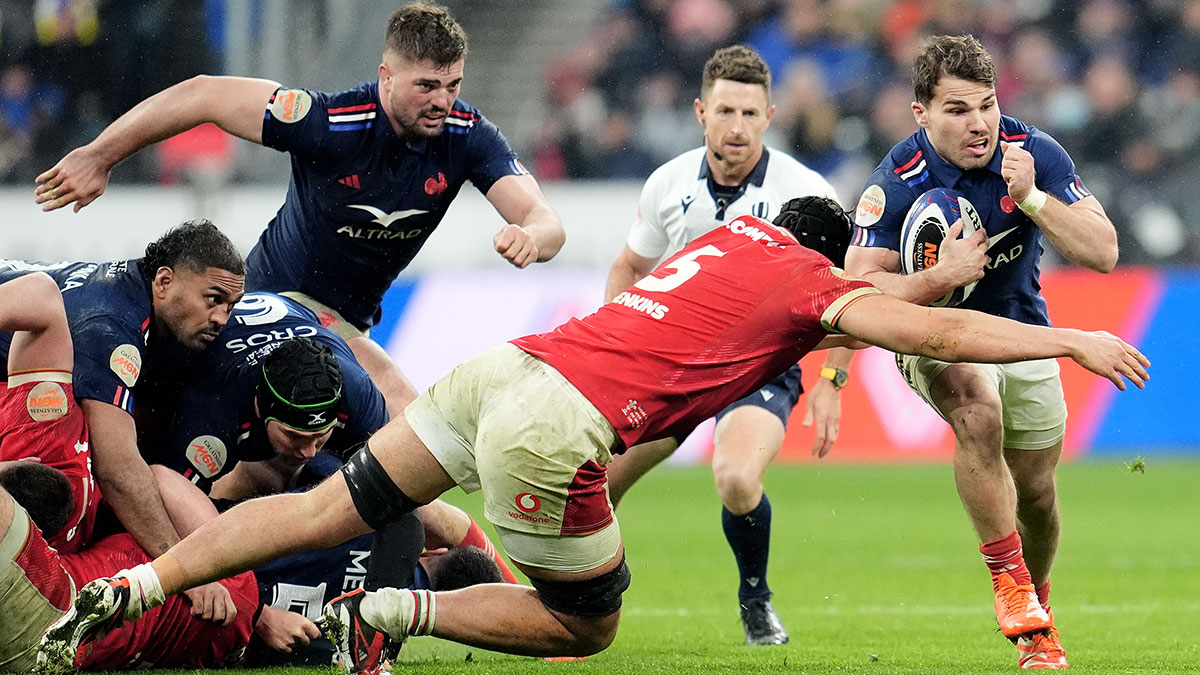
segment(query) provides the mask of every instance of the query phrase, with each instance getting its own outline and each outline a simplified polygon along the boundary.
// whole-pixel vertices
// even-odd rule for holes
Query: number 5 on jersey
[[[660,278],[648,276],[635,283],[634,287],[647,292],[667,292],[677,288],[700,271],[701,267],[697,261],[698,257],[707,256],[723,257],[726,253],[711,245],[706,245],[667,264],[663,267],[676,270],[667,276]]]

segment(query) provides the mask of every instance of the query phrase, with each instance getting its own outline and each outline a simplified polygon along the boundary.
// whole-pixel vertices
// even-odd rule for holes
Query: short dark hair
[[[796,237],[800,244],[826,256],[839,268],[844,267],[845,255],[850,243],[852,223],[848,214],[835,200],[817,195],[791,199],[785,203],[772,223],[787,230]]]
[[[445,7],[431,3],[414,2],[398,10],[390,17],[386,33],[384,50],[394,52],[410,61],[428,60],[440,67],[449,66],[466,57],[468,49],[467,36],[462,28]]]
[[[932,100],[935,88],[943,75],[954,77],[994,87],[996,82],[996,69],[991,56],[974,35],[953,36],[942,35],[928,38],[921,42],[911,70],[915,100],[925,106]]]
[[[710,92],[716,81],[722,79],[743,83],[761,85],[769,100],[771,83],[770,70],[759,54],[752,49],[743,45],[736,45],[717,50],[704,65],[701,88],[701,99]]]
[[[185,222],[169,230],[157,240],[148,244],[141,262],[142,274],[152,280],[160,267],[167,267],[174,270],[183,267],[200,274],[210,267],[241,276],[246,274],[245,263],[240,253],[229,238],[207,219],[198,219]]]
[[[59,533],[66,524],[75,506],[75,499],[69,479],[63,472],[35,461],[17,461],[0,472],[0,485],[28,514],[30,518],[46,537],[51,537]]]
[[[469,545],[452,548],[442,555],[435,574],[431,575],[431,585],[433,591],[451,591],[474,585],[488,583],[503,583],[504,579],[497,563],[488,554],[478,547]]]

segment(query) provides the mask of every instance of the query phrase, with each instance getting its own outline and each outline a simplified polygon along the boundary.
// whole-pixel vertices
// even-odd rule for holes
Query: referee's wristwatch
[[[821,369],[819,375],[831,382],[836,390],[840,390],[848,383],[848,370],[844,368],[826,366]]]

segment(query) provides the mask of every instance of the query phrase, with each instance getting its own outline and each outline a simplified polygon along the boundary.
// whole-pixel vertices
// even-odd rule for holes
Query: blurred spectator
[[[0,176],[7,181],[22,176],[32,177],[33,164],[58,152],[61,135],[59,128],[65,104],[64,96],[59,88],[52,85],[36,83],[29,68],[20,64],[6,66],[0,74]]]
[[[551,99],[561,98],[572,124],[549,124],[538,151],[568,178],[609,178],[635,171],[643,156],[659,161],[686,131],[696,87],[681,69],[692,43],[725,35],[729,45],[741,41],[758,50],[777,76],[773,89],[777,112],[769,132],[771,142],[825,173],[848,195],[858,191],[879,156],[914,129],[909,71],[916,45],[926,35],[971,33],[980,37],[1001,66],[997,93],[1002,109],[1063,138],[1089,185],[1113,211],[1123,246],[1122,262],[1200,262],[1200,200],[1194,200],[1194,176],[1200,173],[1200,0],[1044,0],[1036,3],[995,0],[897,0],[890,2],[855,0],[625,0],[617,2],[589,45],[580,46],[549,67]],[[618,137],[628,144],[626,161],[613,162],[612,144]],[[570,96],[564,96],[562,70],[571,69]]]

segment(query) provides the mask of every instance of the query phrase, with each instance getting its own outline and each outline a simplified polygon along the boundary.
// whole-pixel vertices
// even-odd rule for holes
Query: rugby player
[[[155,369],[147,383],[153,394],[148,416],[162,427],[142,436],[142,447],[152,460],[178,472],[211,497],[228,502],[291,490],[306,463],[323,450],[345,461],[354,449],[389,420],[383,398],[341,338],[323,326],[312,310],[286,297],[268,293],[251,293],[243,297],[217,341],[203,352],[193,352]],[[439,499],[419,509],[431,548],[479,547],[492,556],[507,582],[518,581],[485,533],[469,514]]]
[[[151,366],[151,357],[175,346],[198,351],[215,339],[243,292],[245,265],[237,249],[210,221],[198,220],[175,227],[147,247],[142,258],[99,263],[73,262],[42,264],[16,260],[0,260],[0,283],[42,270],[56,281],[66,309],[75,356],[70,384],[88,427],[88,443],[96,485],[124,527],[151,557],[159,556],[180,539],[165,511],[149,467],[139,453],[133,409],[143,369]],[[197,605],[206,605],[216,600],[204,600],[199,596],[210,593],[229,601],[226,593],[215,586],[190,594]],[[9,334],[0,334],[0,352],[8,353]]]
[[[697,239],[647,277],[591,315],[570,321],[549,333],[518,338],[458,366],[367,441],[340,472],[307,493],[265,497],[244,502],[207,523],[166,555],[114,577],[88,583],[75,606],[94,606],[96,612],[73,611],[56,624],[39,653],[49,669],[61,664],[76,640],[85,645],[120,621],[133,619],[183,588],[256,566],[286,553],[331,545],[381,527],[455,486],[483,490],[484,510],[514,563],[530,578],[533,588],[488,583],[445,594],[422,590],[388,589],[347,595],[326,608],[327,629],[348,628],[336,643],[346,669],[374,671],[385,634],[394,640],[428,634],[497,651],[545,656],[594,654],[609,645],[617,633],[622,595],[630,579],[617,522],[608,501],[604,468],[615,451],[680,433],[757,389],[816,347],[846,346],[851,337],[899,352],[915,352],[949,361],[1002,362],[1067,355],[1124,390],[1125,378],[1143,388],[1149,363],[1137,350],[1111,335],[1034,326],[966,310],[923,308],[891,297],[837,269],[851,236],[848,216],[801,217],[818,197],[790,201],[780,220],[791,230],[746,215]]]
[[[837,201],[834,189],[823,177],[781,151],[763,146],[763,136],[775,111],[770,102],[771,73],[759,55],[744,45],[719,49],[704,65],[700,96],[693,105],[704,134],[704,146],[682,154],[657,169],[643,187],[638,210],[625,247],[611,266],[604,297],[608,302],[652,271],[661,260],[674,254],[691,241],[734,218],[748,214],[769,220],[787,198],[797,194],[825,196]],[[767,575],[772,512],[761,482],[767,467],[781,449],[789,417],[803,390],[799,365],[794,364],[786,372],[717,414],[712,465],[722,505],[722,527],[737,564],[739,609],[747,644],[784,644],[789,637],[772,604]],[[833,349],[809,393],[803,424],[817,424],[813,453],[824,457],[836,439],[840,412],[840,388],[847,382],[851,349]],[[608,469],[610,493],[615,505],[634,482],[678,447],[675,438],[636,447],[614,458]]]
[[[457,98],[463,80],[468,38],[444,7],[415,2],[395,12],[388,23],[378,79],[337,94],[289,88],[264,79],[198,76],[169,88],[135,106],[89,144],[74,150],[38,178],[35,199],[47,211],[74,203],[76,211],[103,194],[112,167],[137,150],[209,121],[231,134],[291,154],[291,182],[284,203],[248,257],[247,290],[289,294],[314,310],[324,323],[344,338],[384,395],[395,416],[417,393],[381,347],[366,337],[370,327],[380,321],[380,300],[400,271],[406,267],[441,220],[466,180],[487,197],[506,223],[493,237],[494,249],[517,268],[552,259],[566,240],[562,223],[498,129],[476,109]]]
[[[107,575],[151,560],[128,533],[87,543],[99,498],[91,474],[88,429],[82,409],[73,396],[71,330],[56,280],[39,271],[0,283],[0,330],[16,331],[7,355],[8,380],[0,404],[0,560],[5,563],[0,570],[0,671],[28,672],[33,668],[39,639],[48,626],[71,606],[75,588],[98,574]],[[194,607],[185,596],[176,596],[163,607],[110,634],[72,664],[81,668],[108,669],[141,666],[216,667],[228,653],[246,645],[257,595],[252,574],[246,574],[221,582],[225,598],[207,607]]]
[[[498,564],[486,551],[472,545],[426,550],[425,528],[415,511],[389,524],[385,530],[357,537],[332,548],[291,554],[254,569],[261,606],[253,636],[239,665],[246,667],[264,667],[270,665],[330,665],[334,656],[333,645],[321,635],[317,626],[324,604],[349,591],[386,587],[451,590],[480,583],[501,583],[505,581]],[[172,514],[185,513],[202,521],[216,516],[215,505],[179,474],[156,465],[160,488],[170,501]],[[342,462],[328,452],[320,452],[303,466],[291,491],[306,491],[341,468]]]
[[[996,69],[990,56],[974,36],[936,36],[921,44],[913,66],[914,114],[920,129],[892,149],[869,179],[857,210],[855,236],[847,257],[847,269],[893,295],[923,305],[965,283],[979,282],[962,306],[1035,326],[1050,326],[1038,278],[1044,238],[1072,263],[1103,273],[1111,272],[1119,257],[1115,229],[1098,200],[1086,189],[1066,151],[1048,134],[1000,112],[996,94]],[[981,544],[980,549],[992,577],[997,618],[1003,634],[1016,643],[1021,668],[1067,668],[1067,661],[1050,613],[1049,594],[1051,569],[1059,541],[1060,524],[1054,474],[1062,451],[1067,413],[1056,360],[1044,359],[1003,365],[951,364],[927,354],[897,356],[897,364],[911,387],[951,425],[956,439],[954,471],[957,490]],[[900,231],[910,205],[923,193],[938,186],[961,191],[977,209],[985,227],[969,238],[948,237],[936,266],[914,275],[900,275]]]

